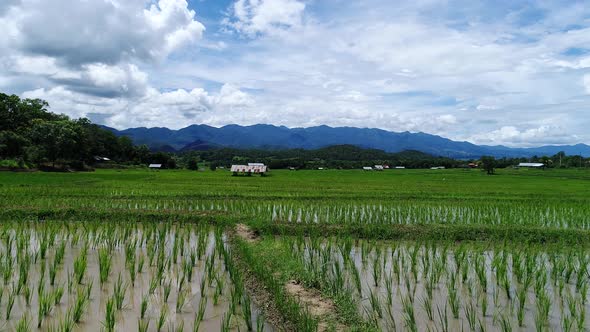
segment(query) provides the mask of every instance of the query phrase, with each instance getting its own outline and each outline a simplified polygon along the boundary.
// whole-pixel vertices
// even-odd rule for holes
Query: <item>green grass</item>
[[[543,242],[566,241],[577,244],[590,243],[590,170],[544,170],[509,169],[499,170],[497,175],[489,176],[478,170],[451,169],[447,170],[393,170],[381,172],[365,172],[357,170],[299,171],[274,170],[268,177],[232,177],[228,171],[202,172],[176,170],[153,172],[142,170],[101,170],[91,173],[20,173],[0,172],[0,220],[32,220],[161,221],[185,221],[230,225],[239,221],[249,223],[259,231],[275,234],[314,233],[388,239],[425,239],[441,237],[457,240],[506,240]]]
[[[109,199],[126,200],[133,197],[137,200],[158,198],[162,199],[173,198],[178,201],[197,198],[216,199],[273,199],[338,200],[371,201],[378,199],[382,201],[391,200],[412,201],[417,198],[427,199],[431,201],[458,202],[514,201],[523,202],[561,202],[588,201],[590,170],[559,170],[555,169],[541,170],[498,170],[498,175],[488,176],[478,170],[393,170],[381,172],[364,172],[357,170],[295,171],[273,170],[268,177],[232,177],[228,171],[202,172],[175,170],[153,172],[142,170],[100,170],[90,173],[22,173],[0,172],[0,194],[7,197],[23,198],[23,194],[40,203],[47,197],[64,199],[103,200]]]

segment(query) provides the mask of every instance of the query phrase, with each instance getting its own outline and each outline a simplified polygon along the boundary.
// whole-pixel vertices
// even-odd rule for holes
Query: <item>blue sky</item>
[[[426,132],[473,143],[525,146],[552,144],[590,143],[590,7],[589,1],[476,1],[396,0],[96,0],[83,2],[72,0],[5,0],[0,3],[0,26],[6,35],[0,42],[0,91],[48,100],[53,111],[76,117],[85,117],[116,128],[163,126],[178,129],[198,122],[212,125],[268,123],[296,128],[319,125],[372,127],[395,131]]]

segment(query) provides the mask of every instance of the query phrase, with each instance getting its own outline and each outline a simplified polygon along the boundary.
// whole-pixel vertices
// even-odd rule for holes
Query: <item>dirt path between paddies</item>
[[[336,326],[329,326],[328,321],[325,319],[331,317],[336,317],[336,309],[332,300],[324,298],[320,293],[320,292],[314,289],[308,289],[294,280],[290,280],[285,287],[287,292],[299,300],[301,304],[305,306],[310,311],[308,312],[318,320],[318,332],[328,331],[331,327],[336,331],[344,331],[349,329],[340,323],[336,323]]]
[[[237,224],[235,228],[236,234],[238,236],[242,239],[249,243],[253,243],[259,241],[259,237],[257,233],[252,230],[247,225],[243,224]]]
[[[305,307],[306,307],[310,314],[318,320],[318,331],[320,332],[327,331],[330,327],[326,318],[337,316],[335,306],[332,300],[324,298],[318,290],[306,288],[295,280],[291,280],[284,286],[287,293],[297,299]],[[260,240],[259,235],[245,224],[237,224],[235,228],[235,234],[248,243],[254,243]],[[339,323],[335,327],[336,331],[341,331],[348,330],[347,327]],[[269,300],[267,297],[265,300]]]

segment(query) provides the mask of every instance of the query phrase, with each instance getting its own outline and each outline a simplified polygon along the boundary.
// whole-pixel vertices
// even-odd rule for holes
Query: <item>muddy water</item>
[[[76,289],[92,284],[90,302],[81,322],[75,326],[75,331],[102,331],[105,318],[106,302],[112,297],[114,285],[119,275],[127,286],[123,309],[116,313],[115,331],[138,331],[141,303],[144,296],[149,293],[150,283],[155,274],[155,266],[150,266],[146,246],[137,246],[136,257],[143,255],[145,259],[143,271],[137,274],[133,287],[129,271],[126,267],[124,245],[117,246],[112,252],[112,264],[110,276],[107,282],[101,286],[99,276],[98,249],[91,243],[88,252],[88,267],[82,285],[78,285],[74,281],[69,291],[68,280],[74,269],[74,261],[81,251],[83,240],[72,246],[71,236],[67,241],[63,266],[57,271],[55,286],[64,286],[64,294],[62,299],[42,321],[41,331],[47,331],[59,324],[76,298]],[[162,331],[174,331],[183,324],[185,331],[192,331],[194,319],[201,301],[205,298],[207,304],[204,318],[200,325],[199,331],[222,331],[222,318],[230,312],[232,282],[221,257],[216,257],[214,265],[216,278],[223,280],[224,289],[216,305],[213,297],[217,282],[207,283],[203,297],[200,290],[201,281],[205,276],[206,261],[212,255],[215,244],[215,238],[212,231],[207,231],[207,249],[201,260],[197,260],[193,273],[191,282],[185,282],[184,289],[190,290],[181,311],[175,312],[178,294],[177,284],[182,274],[182,258],[179,253],[177,264],[173,263],[169,271],[165,272],[164,281],[172,280],[172,286],[168,300],[164,302],[164,293],[163,286],[158,286],[154,293],[150,295],[145,320],[149,320],[149,331],[156,331],[161,311],[167,309],[168,315]],[[8,295],[18,280],[18,263],[15,263],[11,282],[3,287],[3,296],[0,306],[0,323],[8,330],[13,330],[18,321],[23,315],[27,315],[31,327],[36,328],[38,323],[39,298],[37,292],[41,271],[41,264],[47,264],[44,280],[46,291],[55,289],[49,283],[49,266],[53,261],[59,239],[54,246],[48,250],[45,260],[38,258],[36,263],[31,263],[28,283],[32,293],[30,306],[26,305],[24,295],[17,295],[9,320],[5,320]],[[239,305],[231,320],[230,331],[246,331],[246,324],[241,311],[241,306]],[[263,320],[257,307],[252,302],[252,323],[255,330],[258,319]],[[170,231],[167,236],[167,251],[171,251],[175,231]],[[34,252],[39,245],[35,232],[31,237],[30,251]],[[194,248],[198,245],[196,233],[192,233],[187,247]],[[276,330],[264,321],[263,325],[266,332]],[[6,245],[2,243],[0,251],[6,255]],[[142,233],[140,228],[132,235],[141,237]]]
[[[418,331],[444,331],[442,321],[446,310],[449,331],[469,331],[470,327],[466,313],[466,307],[474,308],[476,315],[476,329],[479,330],[481,325],[487,331],[503,331],[501,320],[506,319],[514,331],[534,331],[536,327],[537,304],[538,300],[534,280],[526,293],[523,326],[519,327],[517,312],[518,305],[517,290],[521,287],[515,277],[509,260],[508,274],[511,281],[510,298],[498,280],[492,263],[493,257],[497,253],[492,250],[467,253],[470,257],[477,254],[484,258],[487,283],[487,292],[482,291],[477,278],[473,261],[469,259],[464,262],[468,267],[467,279],[463,283],[461,270],[457,270],[452,246],[446,253],[446,266],[444,272],[435,286],[432,293],[433,320],[429,319],[423,301],[427,297],[426,286],[428,274],[424,273],[422,259],[426,252],[425,247],[421,246],[415,263],[411,262],[410,251],[418,244],[405,242],[392,247],[385,245],[353,246],[349,256],[360,275],[362,293],[357,292],[351,268],[343,269],[345,284],[359,303],[358,310],[367,320],[377,320],[382,330],[402,330],[407,329],[403,300],[413,299],[414,314]],[[572,316],[568,307],[568,301],[578,301],[576,311],[590,312],[590,303],[582,304],[580,290],[576,289],[576,275],[572,276],[569,283],[565,283],[561,294],[551,275],[554,266],[550,263],[549,255],[542,251],[537,259],[537,268],[548,278],[544,288],[551,304],[549,311],[548,325],[543,330],[562,331],[564,318]],[[337,261],[341,267],[345,266],[340,248],[324,243],[318,245],[306,240],[306,247],[299,257],[310,262],[310,246],[315,247],[315,259],[320,265],[326,263],[319,257],[328,253],[331,267]],[[450,271],[456,271],[456,287],[460,305],[458,318],[454,318],[450,307],[449,298]],[[376,284],[373,269],[377,250],[381,250],[379,263],[383,268]],[[382,314],[380,318],[371,305],[371,294],[378,297]],[[484,296],[487,300],[487,310],[483,316],[481,303]],[[399,283],[393,264],[399,265]],[[586,330],[590,328],[590,324],[586,320],[583,325]],[[577,322],[573,320],[572,330],[577,330]],[[413,274],[411,265],[415,265],[416,279]],[[328,273],[328,278],[335,278],[335,273]],[[557,259],[564,261],[568,258],[563,256]],[[588,275],[584,274],[583,278],[588,282]],[[385,286],[391,280],[390,287]],[[442,315],[437,314],[440,308]],[[391,304],[389,299],[391,288]],[[438,248],[439,255],[443,252]],[[579,317],[579,313],[573,315]]]

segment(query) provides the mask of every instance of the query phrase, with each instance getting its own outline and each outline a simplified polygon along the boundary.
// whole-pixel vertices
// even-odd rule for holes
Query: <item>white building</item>
[[[518,167],[537,168],[541,168],[545,167],[545,164],[543,163],[531,163],[523,162],[518,164]]]
[[[268,167],[266,165],[258,163],[250,163],[252,164],[244,165],[232,165],[231,168],[231,172],[235,173],[234,174],[234,175],[243,174],[259,174],[263,175],[264,174],[268,171]]]

